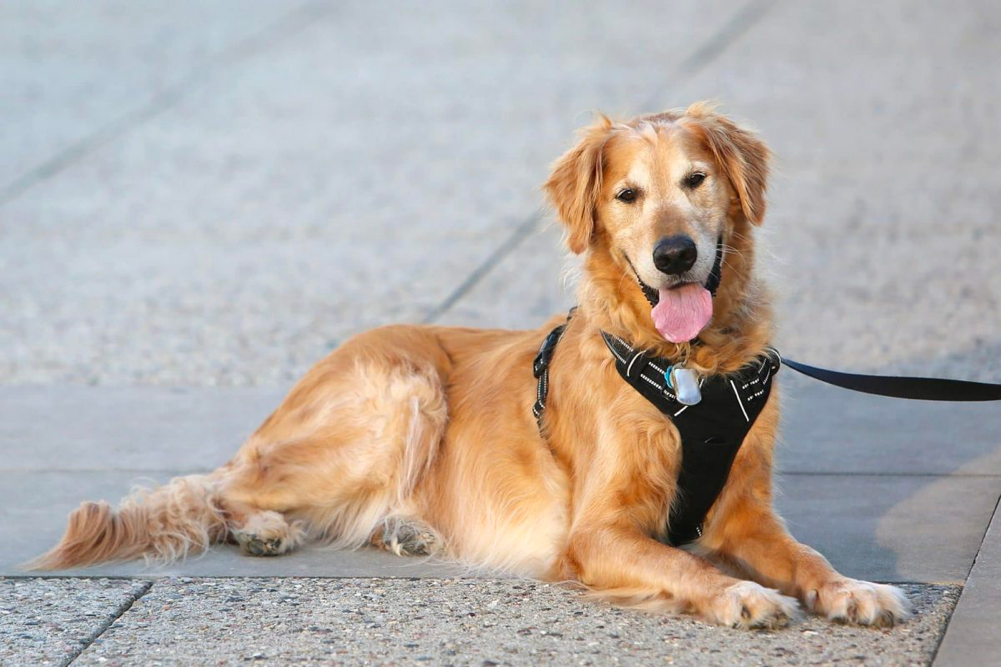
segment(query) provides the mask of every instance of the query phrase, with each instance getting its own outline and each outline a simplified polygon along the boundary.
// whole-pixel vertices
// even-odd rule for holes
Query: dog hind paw
[[[419,521],[402,519],[393,519],[387,521],[380,535],[372,539],[372,544],[392,552],[399,556],[429,556],[434,555],[442,551],[442,541],[434,530]]]
[[[232,529],[232,534],[244,553],[251,556],[266,557],[281,555],[290,551],[300,544],[304,536],[304,532],[300,523],[296,522],[289,524],[279,512],[266,511],[252,515],[242,527]]]

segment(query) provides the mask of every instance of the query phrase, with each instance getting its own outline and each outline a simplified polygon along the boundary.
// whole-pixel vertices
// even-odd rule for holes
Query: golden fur
[[[54,570],[122,558],[173,559],[230,538],[256,555],[277,555],[310,538],[349,548],[373,543],[400,553],[435,553],[461,562],[547,580],[580,582],[595,596],[623,604],[696,614],[712,622],[745,627],[780,626],[797,614],[798,602],[819,614],[866,624],[887,624],[906,617],[907,602],[897,589],[848,579],[834,571],[822,556],[793,540],[773,510],[771,472],[779,409],[779,393],[774,391],[736,458],[728,483],[708,517],[704,536],[687,551],[663,544],[680,462],[680,446],[674,424],[620,379],[598,332],[604,329],[661,355],[683,360],[707,373],[730,373],[760,354],[773,337],[770,295],[754,274],[754,227],[764,220],[769,151],[757,137],[701,103],[688,108],[616,123],[601,117],[555,165],[544,188],[566,229],[569,249],[585,256],[577,310],[560,343],[552,365],[550,398],[541,433],[530,409],[536,395],[531,363],[543,337],[563,315],[532,331],[479,330],[433,326],[390,326],[357,335],[312,368],[230,462],[210,475],[185,477],[126,499],[118,509],[87,502],[73,514],[63,540],[33,565]],[[722,284],[715,299],[713,319],[696,344],[670,344],[655,330],[648,306],[624,258],[637,259],[637,271],[649,284],[660,279],[645,262],[657,238],[680,232],[712,244],[721,232],[726,248]],[[626,207],[614,195],[624,182],[642,192],[642,201]],[[708,176],[696,190],[678,184],[694,165]]]

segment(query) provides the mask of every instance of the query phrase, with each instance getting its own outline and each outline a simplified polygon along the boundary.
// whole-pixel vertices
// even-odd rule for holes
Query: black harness
[[[672,368],[669,359],[649,356],[642,350],[636,350],[616,336],[602,331],[603,339],[615,358],[615,367],[621,377],[674,423],[680,435],[682,448],[682,461],[668,527],[669,544],[681,545],[700,538],[705,517],[723,489],[738,451],[769,397],[773,378],[780,366],[780,357],[774,349],[732,374],[703,377],[700,382],[701,400],[695,405],[682,405],[670,383]]]
[[[737,452],[766,402],[772,388],[772,378],[780,367],[780,356],[773,350],[733,374],[703,377],[700,382],[701,399],[697,405],[680,404],[670,379],[672,366],[668,359],[648,355],[642,350],[636,350],[619,337],[602,331],[603,339],[614,357],[616,370],[623,379],[674,423],[679,432],[682,446],[682,462],[668,526],[668,542],[676,547],[700,538],[705,517],[724,487]],[[557,344],[567,325],[562,323],[547,335],[533,364],[533,371],[537,381],[537,397],[532,411],[540,425],[549,390],[548,371]]]

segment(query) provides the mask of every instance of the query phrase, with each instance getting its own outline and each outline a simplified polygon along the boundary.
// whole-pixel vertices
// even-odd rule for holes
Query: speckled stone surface
[[[0,665],[61,665],[72,659],[140,596],[148,589],[149,583],[136,580],[92,579],[0,579]]]
[[[260,579],[256,580],[173,579],[160,581],[80,656],[75,665],[182,664],[319,664],[325,662],[350,665],[430,664],[437,665],[606,665],[610,664],[743,665],[928,665],[958,594],[958,587],[907,586],[917,613],[912,622],[887,630],[862,629],[810,619],[778,632],[748,632],[709,626],[687,618],[672,618],[613,608],[581,599],[578,593],[555,586],[517,581]]]

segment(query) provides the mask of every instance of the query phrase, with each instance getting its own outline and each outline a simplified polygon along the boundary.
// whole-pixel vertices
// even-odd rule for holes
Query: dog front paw
[[[711,599],[703,614],[707,620],[729,627],[749,629],[774,629],[784,627],[801,616],[798,603],[795,599],[781,594],[775,590],[765,588],[754,582],[742,581],[728,587]]]
[[[901,590],[892,586],[844,578],[826,584],[817,589],[808,592],[805,597],[806,606],[813,612],[820,614],[833,621],[877,627],[889,627],[906,619],[910,614],[910,602]]]

